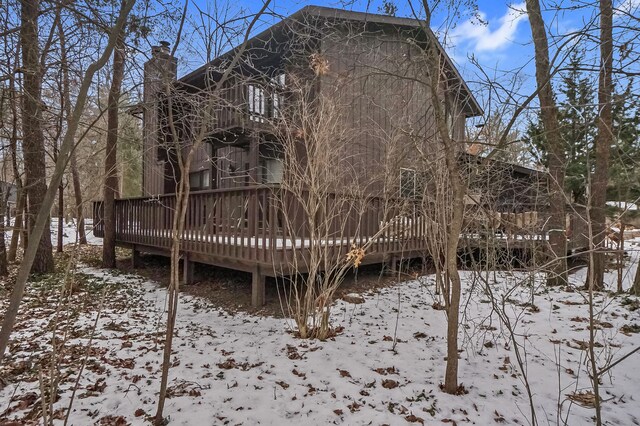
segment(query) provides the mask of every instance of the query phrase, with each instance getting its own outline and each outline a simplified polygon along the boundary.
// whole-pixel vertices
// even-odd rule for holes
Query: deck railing
[[[189,197],[184,230],[181,236],[181,250],[199,255],[245,262],[266,264],[285,269],[287,265],[305,263],[312,250],[321,250],[326,256],[342,256],[354,246],[360,247],[367,246],[367,261],[380,261],[389,254],[408,254],[426,250],[426,240],[429,236],[429,220],[420,214],[420,204],[408,201],[386,200],[380,197],[363,197],[357,200],[338,194],[330,194],[324,201],[324,217],[308,218],[305,194],[298,196],[277,186],[259,186],[192,192]],[[116,199],[116,242],[144,246],[168,251],[171,247],[176,200],[175,195]],[[512,242],[544,239],[545,217],[541,212],[501,215],[501,230],[503,238]],[[102,202],[95,202],[94,207],[94,234],[99,237],[104,235]],[[469,235],[477,235],[476,229],[468,228],[463,236],[468,241]]]
[[[192,192],[189,197],[184,230],[181,240],[181,250],[199,254],[272,264],[289,263],[301,253],[320,246],[330,255],[343,255],[353,246],[368,246],[368,253],[377,254],[417,250],[424,246],[425,224],[416,217],[415,209],[391,204],[379,197],[368,197],[356,202],[334,193],[327,197],[322,212],[328,212],[324,218],[315,218],[315,225],[307,218],[304,193],[299,197],[276,186],[260,186]],[[175,194],[115,200],[117,242],[170,250],[176,201]],[[96,236],[104,236],[103,204],[97,201],[94,205],[94,232]],[[400,216],[403,220],[389,220]]]

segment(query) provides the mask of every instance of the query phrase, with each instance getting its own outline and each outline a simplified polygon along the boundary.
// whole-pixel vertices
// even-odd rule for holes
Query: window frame
[[[415,169],[404,167],[400,167],[400,196],[403,198],[411,198],[416,199],[418,190],[417,192],[418,187],[417,182],[418,173]],[[409,187],[408,182],[405,181],[408,172],[412,177],[411,187]]]
[[[248,111],[250,120],[261,122],[264,122],[266,111],[266,96],[265,89],[258,84],[250,83],[247,86],[248,107]]]
[[[189,173],[189,186],[190,190],[195,191],[210,189],[212,184],[211,177],[211,170],[207,169],[195,171]],[[197,179],[197,184],[195,187],[192,183]]]

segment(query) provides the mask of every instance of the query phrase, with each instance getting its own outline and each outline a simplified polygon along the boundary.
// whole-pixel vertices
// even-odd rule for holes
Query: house
[[[240,45],[181,78],[176,78],[177,65],[166,43],[153,48],[151,59],[145,64],[144,111],[143,197],[116,200],[116,244],[141,252],[167,254],[170,247],[176,184],[182,176],[176,159],[187,152],[198,139],[188,178],[191,191],[185,231],[182,241],[186,280],[195,261],[253,273],[252,300],[255,306],[264,302],[264,277],[309,271],[314,249],[322,250],[323,256],[343,256],[354,246],[367,246],[363,263],[395,262],[397,258],[424,257],[426,220],[416,210],[415,196],[421,184],[417,152],[437,156],[434,111],[423,68],[428,65],[420,48],[432,34],[416,20],[312,6],[308,6],[250,39],[237,59]],[[466,118],[482,115],[482,109],[439,43],[440,103],[452,139],[463,141]],[[324,194],[322,233],[317,235],[317,217],[310,218],[308,201],[315,196],[309,183],[291,186],[291,157],[296,159],[302,171],[316,166],[326,182],[314,188]],[[94,205],[95,236],[102,236],[101,204]],[[357,208],[337,201],[345,198],[363,200]],[[285,154],[285,140],[293,140],[294,151]],[[390,198],[404,200],[401,204],[389,206]],[[303,114],[306,107],[314,110],[312,116]],[[379,232],[383,223],[390,229]]]

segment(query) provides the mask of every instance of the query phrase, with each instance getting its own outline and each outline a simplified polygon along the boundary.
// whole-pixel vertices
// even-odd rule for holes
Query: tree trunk
[[[618,242],[617,265],[617,291],[620,295],[623,291],[624,254],[625,240],[625,232],[626,226],[625,222],[620,222],[620,237]]]
[[[637,296],[640,296],[640,260],[639,258],[639,263],[637,266],[636,274],[635,275],[633,284],[629,291],[632,295],[633,294]]]
[[[71,154],[70,165],[76,208],[77,230],[78,234],[79,244],[83,245],[87,244],[83,206],[83,199],[81,190],[81,186],[79,174],[77,166],[77,160],[75,151]]]
[[[547,281],[549,285],[562,285],[567,283],[567,267],[566,256],[567,252],[566,231],[566,202],[564,190],[564,183],[566,162],[564,146],[559,127],[557,108],[551,82],[551,73],[547,35],[540,8],[539,0],[526,0],[526,7],[533,38],[535,54],[536,80],[539,90],[538,95],[547,146],[548,158],[548,167],[551,181],[549,199],[550,208],[549,231],[550,266],[549,267]]]
[[[7,255],[8,261],[12,262],[15,261],[17,255],[17,251],[20,235],[24,239],[23,214],[25,197],[24,196],[24,190],[19,186],[17,185],[17,194],[16,213],[12,229],[13,230]],[[16,183],[20,181],[20,178],[16,179]]]
[[[447,260],[447,271],[446,275],[450,285],[450,300],[448,304],[447,315],[447,361],[445,370],[444,391],[450,394],[456,394],[458,390],[458,345],[459,323],[459,314],[461,295],[461,281],[457,267],[457,250],[453,255],[450,253]]]
[[[57,188],[58,194],[58,209],[57,219],[58,219],[56,228],[57,234],[57,242],[56,251],[60,253],[63,252],[63,229],[64,209],[63,211],[64,203],[64,189],[63,185],[61,181]],[[53,156],[54,163],[58,161],[58,140],[60,136],[59,132],[55,140]],[[62,128],[62,125],[60,125],[60,132]]]
[[[440,100],[442,91],[448,91],[447,82],[442,79],[442,63],[439,50],[435,42],[429,41],[425,47],[427,82],[431,100],[438,139],[443,153],[446,166],[446,173],[450,186],[451,205],[441,207],[448,210],[444,265],[445,269],[445,285],[448,289],[444,292],[447,317],[447,361],[445,369],[444,391],[450,394],[456,394],[458,390],[458,348],[459,314],[461,295],[461,282],[457,262],[458,247],[463,224],[464,204],[464,199],[467,187],[462,177],[458,159],[459,148],[451,136],[447,122],[447,113]],[[431,10],[427,1],[422,2],[426,14],[424,27],[427,32],[431,26]]]
[[[113,59],[113,77],[108,100],[108,129],[106,146],[105,167],[104,202],[104,223],[103,256],[102,266],[105,268],[115,268],[116,264],[115,249],[115,236],[116,232],[115,225],[115,200],[118,187],[117,164],[117,149],[119,101],[122,81],[124,74],[125,57],[124,46],[124,40],[119,39],[114,50]]]
[[[22,182],[22,175],[18,163],[18,156],[17,152],[18,148],[17,142],[18,138],[18,109],[15,82],[15,78],[11,76],[9,85],[10,85],[12,121],[12,130],[9,142],[9,146],[16,189],[16,215],[14,221],[13,229],[8,254],[8,261],[14,262],[16,258],[19,239],[24,242],[24,237],[26,233],[23,224],[24,213],[26,202],[26,198],[24,188]],[[16,56],[16,62],[19,60]]]
[[[23,251],[27,249],[29,239],[30,227],[28,219],[29,211],[29,205],[28,201],[27,192],[23,184],[22,194],[23,193],[22,225],[20,237],[20,247]]]
[[[83,201],[79,174],[77,164],[76,150],[74,149],[71,154],[70,161],[70,166],[76,209],[77,229],[79,244],[87,244],[83,211]],[[67,121],[71,118],[71,109],[70,88],[68,66],[66,44],[66,38],[62,26],[62,20],[58,20],[58,31],[60,48],[64,98],[65,110]]]
[[[5,236],[5,221],[0,219],[0,276],[4,276],[8,275],[8,264],[6,247]],[[7,200],[1,185],[0,187],[0,217],[4,217],[7,204]]]
[[[590,202],[590,216],[591,236],[593,240],[590,248],[594,250],[593,262],[590,266],[587,285],[593,285],[595,290],[602,290],[604,286],[604,277],[606,257],[603,251],[606,234],[606,198],[608,179],[608,165],[613,137],[612,128],[613,124],[612,109],[612,66],[613,56],[612,23],[613,9],[611,0],[600,0],[600,51],[601,55],[599,75],[598,98],[598,107],[599,113],[597,125],[598,131],[595,143],[595,166],[591,181]]]
[[[24,77],[24,91],[22,113],[23,143],[26,182],[25,183],[30,213],[28,217],[30,228],[34,227],[36,218],[33,214],[39,211],[47,191],[44,140],[42,125],[41,81],[42,75],[39,58],[38,30],[39,0],[21,0],[21,21],[20,38],[22,50]],[[54,267],[50,232],[44,231],[38,241],[31,241],[31,244],[38,244],[38,249],[31,269],[31,273],[43,273],[52,272]],[[45,224],[45,229],[50,228],[48,217]]]
[[[57,244],[57,252],[63,252],[64,235],[64,187],[61,183],[58,187],[58,220],[57,229],[58,233]]]

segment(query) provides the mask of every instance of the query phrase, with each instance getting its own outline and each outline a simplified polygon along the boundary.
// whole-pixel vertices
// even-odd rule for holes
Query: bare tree
[[[9,262],[13,262],[16,258],[19,241],[24,242],[26,233],[23,224],[23,213],[25,209],[26,201],[25,192],[23,186],[23,173],[21,169],[18,148],[18,143],[20,123],[18,82],[17,82],[19,74],[15,73],[15,70],[18,66],[20,59],[19,38],[15,37],[11,37],[7,36],[4,40],[4,52],[6,60],[5,67],[8,81],[8,85],[5,91],[8,105],[8,109],[4,114],[10,114],[10,122],[6,121],[9,125],[10,129],[7,135],[8,143],[8,155],[10,158],[12,179],[16,186],[16,201],[15,216],[12,229],[12,234],[9,245],[7,256]],[[11,50],[13,47],[13,55]]]
[[[76,132],[95,73],[105,65],[124,26],[125,21],[136,0],[128,0],[120,9],[118,17],[110,31],[108,41],[100,57],[94,62],[90,64],[83,76],[78,94],[59,153],[58,161],[56,162],[49,186],[44,195],[41,206],[36,216],[34,225],[30,231],[30,241],[39,241],[47,228],[48,224],[49,212],[54,201],[57,188],[64,174],[69,156],[74,147]],[[9,305],[4,315],[0,336],[0,362],[2,361],[24,293],[29,275],[36,256],[39,245],[30,244],[26,249],[10,299]],[[49,252],[51,256],[51,248]]]
[[[173,212],[170,259],[171,265],[171,273],[168,291],[166,334],[163,356],[161,382],[157,409],[153,420],[157,425],[164,424],[164,407],[167,394],[168,379],[171,359],[173,337],[178,309],[181,278],[179,266],[181,255],[181,246],[184,233],[190,190],[189,173],[193,157],[217,123],[215,111],[220,105],[223,87],[242,59],[250,35],[259,19],[269,7],[270,0],[265,0],[258,12],[250,18],[242,43],[217,80],[207,82],[208,87],[196,94],[182,94],[169,78],[168,69],[161,70],[162,94],[167,99],[167,113],[166,122],[168,127],[164,136],[168,141],[167,148],[172,149],[175,156],[177,185],[175,195],[175,207]],[[180,29],[177,37],[179,41],[186,14],[186,6],[185,2]],[[187,135],[178,130],[185,123],[188,127]],[[221,23],[220,30],[224,31],[226,23]],[[175,54],[176,44],[170,58]]]
[[[598,94],[598,118],[597,125],[598,131],[595,143],[595,166],[591,180],[590,203],[590,215],[593,241],[592,248],[596,251],[593,255],[593,262],[590,266],[588,281],[585,285],[592,286],[597,290],[604,289],[605,256],[603,244],[606,237],[606,213],[607,189],[609,169],[608,165],[613,138],[613,126],[612,103],[613,82],[612,78],[613,66],[613,6],[611,0],[600,0],[600,64]],[[600,421],[598,409],[598,421]]]
[[[7,199],[4,192],[4,188],[0,187],[0,276],[6,276],[8,273],[8,265],[6,245],[5,234],[5,222],[4,218],[5,216],[7,205],[6,201]]]
[[[76,210],[78,239],[80,244],[87,244],[83,207],[83,201],[80,177],[78,170],[76,149],[71,152],[70,161],[70,170],[72,177],[72,181]],[[62,75],[62,88],[63,98],[62,102],[64,106],[64,114],[67,121],[71,118],[71,98],[70,94],[71,88],[69,77],[69,63],[67,53],[66,36],[62,24],[62,20],[58,20],[58,35],[60,47],[60,64]]]
[[[117,41],[113,55],[113,71],[107,109],[108,120],[107,133],[107,142],[105,158],[105,177],[103,203],[104,207],[104,230],[102,267],[107,268],[114,268],[116,264],[115,249],[116,224],[115,199],[117,195],[118,187],[117,162],[117,151],[119,104],[125,65],[125,54],[124,35]]]
[[[446,75],[443,55],[437,40],[431,32],[432,9],[428,1],[424,0],[422,4],[425,18],[422,23],[427,39],[422,51],[425,64],[424,71],[424,81],[431,104],[433,116],[434,135],[437,142],[438,149],[442,154],[442,161],[444,166],[439,170],[445,174],[449,184],[446,188],[449,207],[446,211],[446,221],[438,224],[444,231],[445,244],[442,252],[443,282],[447,320],[447,360],[445,370],[444,391],[451,394],[459,393],[458,380],[458,347],[459,315],[462,285],[458,268],[458,248],[460,236],[463,228],[464,202],[467,186],[462,174],[459,161],[460,146],[453,138],[447,121],[451,119],[446,112],[447,100],[441,101],[442,93],[456,92],[456,87],[449,87]],[[424,159],[429,158],[429,153],[422,151],[419,156]]]
[[[287,105],[273,121],[277,142],[273,143],[273,160],[283,162],[282,184],[273,189],[273,200],[281,213],[283,232],[282,249],[292,248],[292,256],[284,266],[287,270],[281,270],[282,265],[274,264],[274,274],[281,276],[289,275],[288,279],[283,279],[281,302],[288,315],[292,317],[298,337],[325,340],[333,331],[329,320],[335,293],[349,270],[360,265],[369,249],[383,233],[389,222],[372,222],[372,212],[378,217],[373,207],[383,208],[385,204],[381,196],[370,196],[368,189],[358,177],[358,170],[349,142],[353,136],[353,130],[344,125],[344,111],[334,97],[316,93],[313,89],[317,83],[316,78],[300,78],[290,73],[286,87]],[[326,68],[322,60],[312,57],[311,64],[317,77],[323,74]]]
[[[640,296],[640,267],[638,267],[634,278],[633,284],[629,291],[631,294],[635,294],[636,296]]]
[[[567,282],[567,264],[566,259],[567,247],[565,227],[566,219],[566,199],[564,191],[565,161],[564,147],[559,128],[558,115],[551,79],[552,75],[547,36],[545,26],[540,7],[539,0],[526,0],[526,7],[533,39],[535,55],[536,78],[542,121],[546,136],[547,150],[549,154],[548,165],[551,182],[549,199],[551,218],[550,216],[548,235],[550,251],[550,255],[554,260],[548,272],[548,284],[553,285],[559,285]]]
[[[24,70],[24,94],[22,98],[22,112],[23,144],[25,168],[25,185],[29,203],[30,214],[27,219],[31,231],[35,226],[36,217],[35,213],[41,209],[47,188],[46,181],[46,170],[44,144],[44,137],[42,127],[42,101],[41,97],[42,67],[40,59],[39,43],[33,42],[38,39],[38,23],[40,0],[26,0],[21,2],[21,26],[20,33],[22,52],[22,62]],[[46,232],[36,240],[31,239],[31,244],[37,244],[38,248],[33,264],[32,271],[40,273],[53,271],[54,266],[50,233]],[[48,214],[45,227],[49,226]]]

